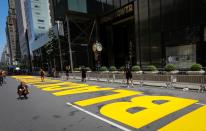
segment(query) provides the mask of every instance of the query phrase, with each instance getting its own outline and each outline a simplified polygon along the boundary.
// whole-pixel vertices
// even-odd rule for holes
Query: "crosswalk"
[[[13,76],[13,78],[19,81],[23,81],[36,87],[57,97],[76,95],[83,94],[106,91],[109,92],[107,95],[103,95],[81,100],[76,101],[72,103],[68,102],[70,106],[83,110],[88,114],[84,109],[84,107],[94,106],[95,104],[122,99],[122,98],[131,97],[130,101],[119,101],[108,104],[103,105],[99,110],[100,114],[106,118],[101,118],[101,119],[125,131],[131,130],[121,125],[126,125],[127,127],[131,127],[131,129],[140,129],[171,114],[184,109],[188,107],[196,104],[199,102],[198,100],[188,99],[170,96],[150,96],[144,95],[144,92],[137,91],[125,89],[118,89],[110,87],[101,87],[96,85],[92,85],[72,82],[68,81],[54,80],[47,78],[42,83],[39,77],[31,76]],[[206,107],[203,103],[200,108],[190,111],[189,113],[182,116],[157,130],[161,131],[206,131],[205,120],[206,122]],[[132,113],[127,110],[131,109],[133,108],[142,108],[139,111]],[[93,114],[94,117],[100,117],[93,113],[88,113]],[[159,100],[163,103],[158,103]],[[114,121],[114,123],[108,120]],[[121,124],[115,124],[119,122]]]

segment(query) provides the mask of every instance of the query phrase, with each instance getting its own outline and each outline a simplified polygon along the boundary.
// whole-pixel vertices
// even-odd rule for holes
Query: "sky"
[[[1,58],[2,51],[4,47],[4,46],[6,43],[6,35],[5,31],[6,23],[6,19],[8,12],[8,0],[0,0],[0,60]]]

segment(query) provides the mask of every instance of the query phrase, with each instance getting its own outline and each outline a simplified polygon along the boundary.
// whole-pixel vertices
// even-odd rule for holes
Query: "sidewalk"
[[[188,90],[199,90],[201,84],[192,83],[188,83],[172,82],[174,83],[163,81],[148,81],[146,80],[142,81],[134,80],[133,83],[134,85],[141,86],[153,86],[157,87],[174,88]],[[99,78],[89,77],[88,79],[87,77],[87,81],[97,81],[102,82],[115,83],[126,84],[126,80],[124,79],[115,79]],[[70,76],[71,79],[74,79],[81,80],[81,77],[77,76]],[[65,78],[61,78],[62,80]]]

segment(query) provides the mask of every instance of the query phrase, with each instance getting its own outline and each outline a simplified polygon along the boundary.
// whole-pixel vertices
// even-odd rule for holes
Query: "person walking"
[[[0,70],[0,86],[2,86],[3,82],[3,72],[4,71]]]
[[[65,69],[66,69],[66,78],[68,81],[69,77],[69,73],[70,67],[68,64]]]
[[[85,67],[84,66],[81,68],[82,76],[82,82],[86,82],[86,73],[87,71]]]
[[[125,68],[125,71],[127,83],[127,87],[129,87],[131,81],[131,85],[133,88],[133,84],[132,75],[131,68],[129,64],[127,64]]]
[[[4,84],[6,84],[6,78],[7,72],[6,71],[2,71],[3,81]]]
[[[52,68],[52,74],[53,78],[54,78],[58,77],[56,75],[56,69],[54,68]]]
[[[45,73],[45,72],[41,67],[40,72],[40,76],[42,83],[44,81]]]

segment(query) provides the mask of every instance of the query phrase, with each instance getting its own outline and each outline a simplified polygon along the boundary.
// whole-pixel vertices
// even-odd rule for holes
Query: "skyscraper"
[[[10,64],[9,57],[9,51],[7,43],[4,47],[3,51],[1,55],[1,63],[4,65],[9,65]]]
[[[7,19],[7,23],[6,27],[7,37],[10,54],[10,61],[11,63],[9,64],[17,64],[20,59],[20,51],[18,39],[17,34],[18,36],[18,31],[16,19],[16,14],[15,7],[16,9],[15,0],[8,0],[9,6],[9,10]]]
[[[24,4],[25,0],[16,0],[15,2],[16,6],[15,10],[16,9],[17,22],[18,32],[19,42],[21,51],[21,55],[22,59],[21,62],[27,64],[25,63],[28,59],[29,54],[28,50],[28,47],[26,37],[26,28],[27,30],[26,19],[25,8]]]
[[[51,29],[51,21],[49,5],[49,0],[26,0],[25,3],[26,20],[27,24],[29,38],[30,44],[35,40],[38,39],[41,35],[46,33],[46,31],[47,33],[50,27]]]

